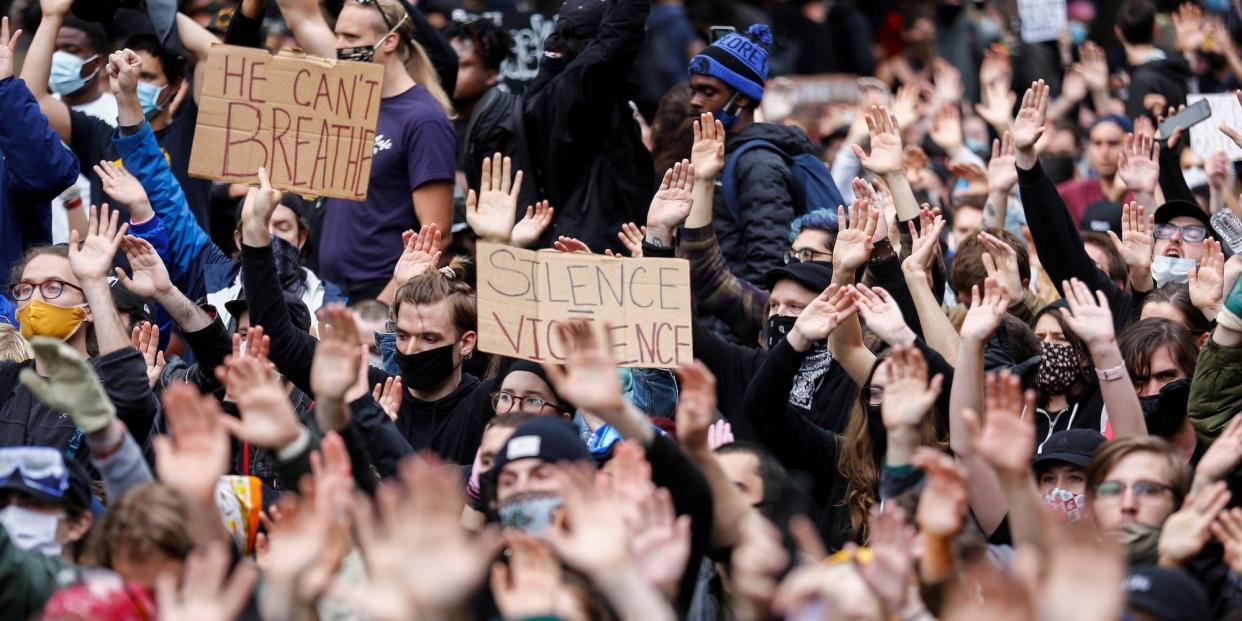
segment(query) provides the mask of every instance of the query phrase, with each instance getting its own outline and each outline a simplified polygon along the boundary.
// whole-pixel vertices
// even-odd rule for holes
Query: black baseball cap
[[[1090,461],[1096,449],[1106,441],[1105,437],[1097,431],[1086,429],[1070,429],[1053,433],[1032,460],[1032,466],[1036,468],[1054,462],[1063,462],[1085,468]]]
[[[818,293],[822,292],[831,284],[833,269],[831,263],[816,261],[807,261],[805,262],[795,262],[769,270],[764,276],[764,283],[768,290],[772,290],[778,281],[784,279],[791,279],[806,288]]]
[[[1122,233],[1121,221],[1122,217],[1122,207],[1119,203],[1108,201],[1097,201],[1087,207],[1080,220],[1080,230],[1101,233],[1105,233],[1110,230],[1119,235]]]
[[[139,296],[127,288],[120,281],[116,281],[110,286],[110,290],[114,304],[118,312],[122,312],[146,321],[154,325],[156,323],[154,309],[154,305],[148,300]]]
[[[1202,210],[1197,203],[1184,200],[1171,200],[1160,206],[1154,213],[1154,223],[1159,224],[1169,223],[1172,219],[1179,217],[1187,217],[1195,219],[1202,223],[1207,229],[1209,234],[1215,239],[1221,239],[1212,226],[1209,215]]]
[[[1202,585],[1182,570],[1149,565],[1134,568],[1123,583],[1123,590],[1126,594],[1129,608],[1149,614],[1162,621],[1205,621],[1212,618],[1208,597]]]
[[[586,445],[579,435],[577,427],[561,418],[553,416],[539,416],[534,419],[519,425],[495,459],[492,471],[498,475],[506,463],[524,459],[532,458],[547,462],[588,462],[590,457]]]
[[[292,324],[300,331],[309,332],[311,324],[311,318],[309,310],[300,297],[287,291],[282,291]],[[224,304],[226,310],[235,322],[240,315],[248,310],[248,304],[246,299],[243,295]]]

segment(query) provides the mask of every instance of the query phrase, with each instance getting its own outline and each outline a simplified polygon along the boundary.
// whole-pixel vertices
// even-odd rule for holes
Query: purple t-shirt
[[[420,84],[401,94],[383,99],[379,111],[367,199],[363,202],[332,198],[326,199],[319,260],[321,276],[330,281],[345,284],[389,279],[402,250],[401,233],[408,229],[418,230],[420,224],[414,213],[411,193],[425,183],[454,180],[456,136],[448,117],[434,97]]]

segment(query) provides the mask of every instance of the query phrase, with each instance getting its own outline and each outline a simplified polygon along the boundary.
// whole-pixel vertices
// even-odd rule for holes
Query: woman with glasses
[[[512,413],[521,413],[535,415],[554,415],[572,421],[574,408],[565,402],[556,392],[549,381],[543,367],[536,363],[522,360],[513,362],[501,380],[499,388],[490,395],[490,404],[495,414],[503,416]]]

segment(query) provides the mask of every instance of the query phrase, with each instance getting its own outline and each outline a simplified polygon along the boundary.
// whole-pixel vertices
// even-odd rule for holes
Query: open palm
[[[1154,216],[1145,216],[1142,207],[1134,202],[1123,205],[1122,224],[1122,235],[1119,239],[1113,231],[1108,232],[1109,237],[1117,251],[1121,254],[1124,261],[1132,269],[1149,270],[1153,259],[1155,240],[1153,235],[1154,223]]]
[[[1040,79],[1033,83],[1023,96],[1022,105],[1013,123],[1011,130],[1015,149],[1025,151],[1033,150],[1037,141],[1044,133],[1049,94],[1049,87]]]
[[[908,428],[916,426],[931,408],[939,394],[943,378],[939,374],[928,383],[928,371],[926,361],[918,350],[912,347],[898,347],[889,361],[889,380],[885,387],[885,396],[882,408],[882,418],[884,426],[888,429]]]
[[[70,233],[69,258],[71,267],[75,275],[81,280],[104,278],[110,271],[112,263],[128,225],[127,223],[118,224],[119,212],[109,210],[108,205],[104,204],[97,210],[92,206],[88,222],[86,236],[79,246],[79,233],[75,230]]]
[[[126,277],[121,268],[115,268],[118,278],[126,288],[142,298],[153,298],[168,292],[173,288],[165,265],[150,243],[140,237],[126,236],[120,244],[133,272],[133,277]]]
[[[679,227],[689,215],[692,203],[692,185],[694,173],[693,168],[689,161],[684,160],[677,163],[665,173],[660,186],[650,203],[647,219],[647,225],[661,227],[669,231]]]

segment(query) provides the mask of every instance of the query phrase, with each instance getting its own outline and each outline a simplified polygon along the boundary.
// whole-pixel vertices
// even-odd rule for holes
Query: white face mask
[[[22,507],[11,505],[0,511],[0,523],[7,532],[10,539],[18,548],[48,556],[55,556],[61,554],[62,546],[56,539],[56,533],[60,518],[56,516],[35,511]]]
[[[1195,267],[1196,261],[1192,259],[1166,256],[1161,255],[1153,258],[1151,269],[1153,278],[1158,287],[1170,282],[1188,282],[1188,272]]]

